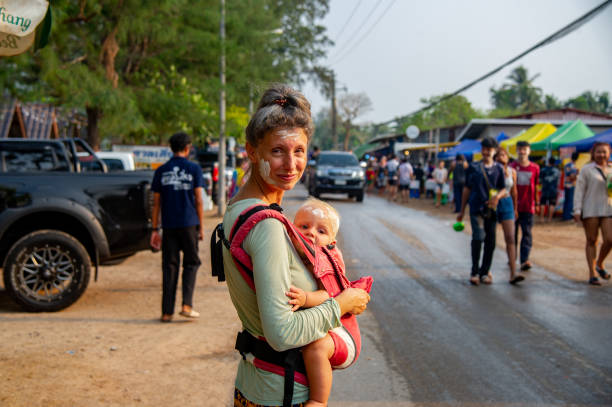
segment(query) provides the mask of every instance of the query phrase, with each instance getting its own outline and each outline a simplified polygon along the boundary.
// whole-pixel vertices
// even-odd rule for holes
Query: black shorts
[[[397,180],[392,178],[389,178],[388,180],[388,184],[389,186],[393,186],[397,185]]]
[[[548,205],[555,206],[556,204],[556,196],[543,196],[542,195],[540,204],[543,205]]]
[[[401,184],[400,182],[399,187],[399,191],[409,190],[410,189],[410,185],[408,184]]]

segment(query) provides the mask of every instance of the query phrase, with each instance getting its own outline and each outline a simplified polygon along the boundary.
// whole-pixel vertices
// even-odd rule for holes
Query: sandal
[[[601,286],[601,283],[597,277],[592,277],[588,280],[588,284],[597,286]]]
[[[510,284],[515,285],[520,282],[525,280],[524,276],[520,275],[515,275],[509,282]]]
[[[472,276],[471,276],[469,280],[470,284],[477,286],[479,285],[479,277],[476,275]]]
[[[200,315],[200,313],[192,309],[188,311],[181,311],[179,314],[182,316],[189,318],[198,318]]]
[[[160,317],[160,322],[165,323],[170,323],[172,320],[172,315],[162,315],[161,319]]]
[[[596,270],[600,277],[606,280],[610,279],[611,278],[611,274],[609,273],[604,269],[596,266]]]
[[[492,277],[489,275],[483,275],[485,276],[480,276],[480,281],[481,283],[489,285],[492,284]]]
[[[520,270],[523,271],[529,271],[532,267],[531,263],[529,261],[525,261],[527,262],[522,263],[520,267]]]

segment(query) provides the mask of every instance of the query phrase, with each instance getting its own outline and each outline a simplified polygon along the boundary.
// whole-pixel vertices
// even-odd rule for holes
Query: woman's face
[[[597,164],[601,165],[605,165],[608,161],[610,157],[610,149],[608,146],[604,145],[600,145],[594,150],[593,154],[594,160]]]
[[[307,162],[307,148],[308,138],[303,128],[291,128],[289,129],[276,129],[268,131],[256,147],[251,146],[247,144],[247,151],[254,170],[265,183],[273,189],[288,190],[292,189],[301,177]]]
[[[504,165],[508,163],[508,156],[505,151],[501,150],[499,150],[497,154],[497,161],[502,164]]]

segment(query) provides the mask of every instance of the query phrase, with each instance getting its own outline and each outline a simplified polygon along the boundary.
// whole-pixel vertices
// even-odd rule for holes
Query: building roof
[[[539,111],[504,117],[506,119],[544,119],[547,117],[554,118],[564,116],[572,116],[567,119],[572,119],[579,118],[583,120],[590,118],[608,119],[612,120],[612,115],[604,113],[587,111],[585,110],[567,107],[569,108],[562,108]]]

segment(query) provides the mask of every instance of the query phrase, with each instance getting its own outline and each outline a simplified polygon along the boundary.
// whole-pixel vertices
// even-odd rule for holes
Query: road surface
[[[338,241],[343,253],[350,279],[369,274],[374,277],[372,300],[367,312],[359,317],[363,338],[363,349],[358,364],[345,371],[336,371],[330,406],[523,406],[579,406],[612,405],[612,285],[595,288],[582,283],[567,280],[536,266],[521,286],[509,285],[506,253],[496,250],[492,270],[494,283],[490,286],[470,286],[468,281],[470,267],[469,234],[453,232],[451,223],[370,195],[360,204],[341,195],[323,195],[341,214],[341,223]],[[290,217],[306,195],[305,189],[299,187],[285,195],[283,206]]]

